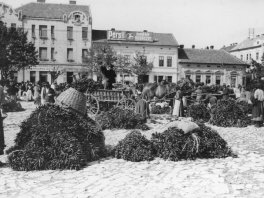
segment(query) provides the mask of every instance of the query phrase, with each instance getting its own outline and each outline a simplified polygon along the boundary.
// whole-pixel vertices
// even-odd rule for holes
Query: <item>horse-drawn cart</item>
[[[93,115],[95,115],[99,113],[100,109],[100,104],[101,102],[110,103],[115,103],[116,105],[117,106],[124,109],[130,109],[134,110],[135,108],[135,101],[136,100],[132,99],[132,95],[131,91],[127,90],[110,90],[100,89],[92,93],[86,93],[87,101],[87,108],[88,114]]]

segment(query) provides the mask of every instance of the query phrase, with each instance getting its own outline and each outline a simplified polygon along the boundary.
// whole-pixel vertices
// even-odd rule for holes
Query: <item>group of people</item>
[[[52,83],[52,85],[51,85],[47,82],[40,83],[39,81],[38,83],[26,82],[16,83],[12,81],[8,82],[10,83],[5,83],[4,87],[3,87],[5,95],[11,99],[17,101],[17,100],[28,101],[34,101],[36,105],[43,105],[47,103],[54,103],[55,101],[55,93],[57,85],[56,82]]]

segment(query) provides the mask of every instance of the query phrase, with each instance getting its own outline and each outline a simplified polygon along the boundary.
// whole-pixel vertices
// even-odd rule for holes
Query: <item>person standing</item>
[[[145,122],[148,120],[146,119],[150,117],[149,105],[147,101],[143,98],[142,97],[141,95],[137,96],[139,97],[139,99],[136,104],[135,109],[136,107],[136,113],[140,114],[143,118],[144,122]]]
[[[229,89],[230,88],[226,87],[225,83],[223,86],[223,95],[222,99],[225,100],[227,100],[229,97]]]
[[[41,101],[40,90],[40,86],[37,84],[35,84],[34,89],[34,94],[33,98],[34,100],[34,104],[38,105],[37,106],[41,105]]]
[[[111,65],[109,70],[107,71],[108,85],[107,89],[112,90],[114,82],[115,84],[116,82],[116,73],[113,68],[115,66]]]
[[[3,155],[4,153],[5,144],[4,137],[3,119],[2,111],[0,111],[0,155]],[[5,99],[4,89],[1,83],[0,86],[0,104],[2,109],[2,104],[4,103]]]
[[[46,104],[46,100],[49,89],[47,86],[47,83],[43,83],[43,86],[41,92],[41,105],[45,105]]]
[[[180,89],[178,89],[174,98],[174,103],[173,108],[172,115],[179,117],[184,117],[184,116],[183,100],[182,99],[183,95]]]
[[[12,81],[11,80],[10,85],[7,91],[7,92],[11,99],[12,100],[16,101],[17,99],[17,95],[18,89],[16,87],[14,82]]]
[[[264,93],[262,89],[260,89],[260,84],[258,84],[255,91],[253,96],[252,94],[251,101],[253,105],[252,114],[252,121],[255,125],[257,127],[261,127],[263,125],[264,105],[263,107],[264,97]]]
[[[55,103],[55,101],[54,96],[55,98],[55,93],[54,89],[51,88],[49,84],[47,84],[48,92],[47,90],[46,99],[46,103]]]

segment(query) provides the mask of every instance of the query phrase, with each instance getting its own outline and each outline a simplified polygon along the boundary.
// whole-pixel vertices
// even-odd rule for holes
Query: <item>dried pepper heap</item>
[[[223,127],[245,127],[249,125],[250,123],[250,119],[248,116],[246,111],[242,108],[240,104],[236,103],[236,101],[232,99],[227,99],[229,100],[222,100],[218,101],[217,105],[212,109],[212,116],[210,120],[210,124]]]
[[[54,105],[46,105],[40,107],[33,112],[28,119],[22,122],[20,131],[15,140],[15,146],[9,149],[9,155],[8,157],[10,166],[15,170],[27,171],[32,170],[61,169],[75,169],[77,170],[85,166],[86,162],[96,160],[105,155],[105,149],[104,136],[98,125],[91,119]]]

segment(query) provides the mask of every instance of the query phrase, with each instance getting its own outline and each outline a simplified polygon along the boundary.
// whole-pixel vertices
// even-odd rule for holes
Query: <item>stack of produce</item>
[[[176,127],[171,127],[167,130],[162,133],[158,133],[152,134],[152,137],[150,141],[148,140],[138,132],[133,131],[125,137],[125,139],[119,142],[115,149],[115,157],[120,158],[131,161],[138,161],[151,160],[157,157],[162,158],[166,160],[176,161],[183,160],[193,160],[199,158],[223,158],[231,156],[235,157],[231,150],[228,146],[225,140],[215,131],[210,128],[202,124],[199,124],[199,128],[197,128],[187,133],[180,129]]]
[[[155,103],[151,104],[151,109],[150,113],[153,114],[166,114],[170,113],[171,109],[169,106],[170,105],[166,102],[162,102],[158,103]]]
[[[145,138],[140,132],[135,130],[130,133],[122,140],[121,140],[115,148],[115,157],[119,159],[122,159],[134,162],[145,161],[149,161],[154,159],[155,155],[153,145],[151,141]]]
[[[7,152],[10,153],[8,157],[10,166],[15,170],[25,171],[34,170],[57,169],[79,169],[86,165],[86,162],[93,161],[105,156],[105,149],[104,136],[99,126],[91,119],[82,115],[55,105],[44,105],[46,106],[41,106],[32,113],[28,119],[22,122],[20,131],[15,140],[15,146],[10,148]]]
[[[210,123],[217,126],[224,127],[245,127],[250,124],[250,120],[247,114],[241,107],[241,105],[237,104],[235,100],[231,99],[227,99],[229,100],[222,100],[218,101],[217,106],[216,104],[212,110],[212,116],[210,120]]]
[[[23,109],[20,103],[14,100],[11,99],[9,100],[4,103],[3,103],[2,107],[4,112],[17,112],[26,110],[24,109]]]
[[[252,105],[250,104],[246,101],[238,101],[236,102],[239,107],[240,107],[243,112],[243,113],[247,114],[251,114],[252,112]]]
[[[187,78],[183,79],[177,82],[177,85],[178,87],[182,92],[187,94],[192,92],[192,91],[194,87],[194,82],[190,79]]]
[[[210,115],[208,110],[205,105],[206,104],[200,103],[196,103],[191,105],[187,107],[187,113],[188,117],[192,117],[195,120],[202,120],[206,122],[210,119]]]
[[[84,93],[87,92],[92,93],[98,89],[99,89],[103,88],[101,84],[99,82],[95,81],[92,79],[82,78],[84,79],[79,79],[71,84],[70,86],[75,89],[79,91],[80,92]]]
[[[138,129],[147,130],[149,129],[147,125],[143,123],[145,122],[141,115],[140,114],[136,114],[133,110],[128,109],[124,109],[117,107],[115,107],[109,110],[110,111],[102,112],[96,118],[97,122],[100,124],[103,130],[106,129],[111,129],[115,128],[120,129]]]

